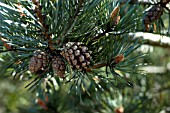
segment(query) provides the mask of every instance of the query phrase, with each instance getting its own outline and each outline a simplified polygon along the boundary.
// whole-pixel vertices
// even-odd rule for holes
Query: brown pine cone
[[[64,78],[66,67],[64,62],[61,57],[57,56],[54,56],[52,60],[52,66],[54,73],[55,74],[60,77],[63,78]]]
[[[89,49],[81,43],[79,42],[70,42],[66,43],[63,47],[63,52],[62,50],[61,54],[73,68],[75,68],[81,71],[83,69],[87,69],[87,68],[90,64],[91,57],[90,53],[91,55],[91,51],[87,50]]]
[[[163,8],[159,5],[155,5],[151,7],[150,7],[148,11],[147,9],[144,19],[143,17],[144,24],[149,24],[154,21],[158,19],[162,16],[163,12]]]
[[[36,72],[44,70],[48,65],[49,61],[49,59],[48,55],[44,52],[40,51],[36,51],[34,55],[31,57],[31,61],[29,63],[29,71],[32,73],[36,73]]]
[[[149,29],[149,24],[150,24],[161,17],[163,13],[163,7],[160,6],[162,5],[155,5],[153,6],[152,6],[145,11],[145,15],[143,19],[144,25],[145,23],[145,27],[147,30],[146,31],[150,30]]]

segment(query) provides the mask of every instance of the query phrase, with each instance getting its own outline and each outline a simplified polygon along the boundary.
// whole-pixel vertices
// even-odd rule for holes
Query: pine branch
[[[139,7],[133,6],[129,8],[129,12],[124,15],[122,13],[122,17],[118,19],[119,13],[119,7],[112,11],[110,18],[105,17],[100,18],[99,14],[105,14],[105,6],[106,4],[101,7],[95,7],[99,5],[95,3],[98,1],[91,2],[91,1],[87,4],[82,2],[85,0],[78,1],[68,2],[68,4],[61,0],[58,6],[54,7],[54,13],[51,13],[53,5],[49,6],[43,5],[42,0],[39,4],[39,0],[32,0],[33,6],[35,6],[34,12],[35,10],[36,18],[33,20],[37,20],[36,25],[38,22],[38,29],[43,29],[41,35],[43,35],[43,41],[48,41],[48,46],[50,50],[54,50],[54,46],[53,39],[56,38],[59,42],[61,39],[61,46],[62,42],[72,41],[70,37],[76,35],[80,33],[85,34],[89,31],[93,41],[104,36],[109,32],[109,36],[102,39],[91,45],[91,49],[89,46],[89,50],[94,49],[93,60],[94,58],[94,65],[86,69],[87,73],[88,72],[92,72],[92,69],[96,69],[109,66],[111,69],[111,73],[106,67],[106,74],[117,75],[114,69],[126,72],[132,73],[136,73],[135,69],[132,71],[131,67],[134,67],[134,61],[143,56],[139,55],[130,59],[130,58],[121,63],[117,66],[118,63],[124,60],[124,58],[130,55],[133,51],[137,49],[140,45],[138,45],[138,40],[136,40],[134,44],[130,42],[127,33],[134,31],[135,24],[138,20],[138,14],[134,12]],[[62,55],[68,62],[72,59],[72,66],[76,66],[78,67],[79,66],[83,67],[85,69],[83,66],[88,64],[88,62],[83,64],[80,62],[85,61],[89,61],[90,62],[89,58],[90,54],[83,54],[87,51],[80,48],[79,50],[79,44],[75,44],[75,48],[76,46],[82,55],[76,56],[76,51],[72,48],[62,47],[66,50],[60,50],[70,55]],[[53,68],[52,64],[47,62],[48,67],[44,64],[44,60],[42,54],[40,58],[42,67],[37,70],[43,72],[41,78],[37,78],[27,86],[31,89],[42,82],[43,78],[47,77],[52,74],[51,69]],[[80,71],[75,71],[73,76],[74,81],[73,85],[77,87],[76,93],[79,93],[81,89],[81,85],[85,86],[84,83],[84,77],[80,76],[84,73]],[[26,39],[21,40],[20,36],[16,38],[17,37],[11,38],[12,42],[18,46],[18,39],[21,44],[21,49],[29,49],[28,46],[24,46],[25,43],[33,41],[33,39],[27,41]],[[28,54],[27,51],[24,53],[17,53],[19,59],[20,58],[24,57],[26,60],[27,65],[30,57],[33,53]],[[17,66],[15,70],[20,70],[15,72],[20,73],[19,71],[23,72],[21,67]],[[43,14],[49,14],[51,18],[44,18]],[[42,70],[43,65],[49,69],[47,73],[46,70]],[[78,62],[74,65],[73,64],[73,59]],[[54,55],[52,54],[48,54],[51,59]],[[70,69],[66,72],[71,72],[75,68]],[[12,32],[13,32],[12,26],[10,27]],[[52,40],[52,34],[55,35]],[[65,7],[69,7],[69,8],[64,10]],[[52,63],[54,60],[49,59]],[[45,9],[49,8],[49,12]],[[50,20],[49,23],[44,20],[48,21],[48,19]],[[103,32],[99,32],[102,28]],[[28,44],[32,47],[32,43]],[[57,67],[59,63],[57,59]],[[96,23],[91,21],[96,20]],[[47,22],[50,26],[47,27]],[[77,37],[81,40],[82,37]],[[32,48],[37,48],[37,45]],[[121,31],[122,35],[118,32]],[[33,69],[34,67],[36,63],[32,63],[34,64]],[[44,13],[44,9],[47,12]],[[96,11],[93,12],[94,8]],[[110,33],[113,31],[114,34]],[[79,61],[81,65],[77,64],[79,63]],[[70,52],[72,49],[72,53]],[[74,58],[70,56],[76,57]],[[71,91],[72,85],[70,89]],[[90,9],[91,4],[91,11]],[[33,32],[30,33],[34,34]],[[116,57],[114,56],[119,55]],[[57,14],[58,15],[52,15]],[[16,28],[16,26],[13,27]],[[47,46],[47,44],[44,45]]]
[[[36,14],[39,19],[39,21],[41,25],[44,29],[43,35],[44,33],[45,38],[48,42],[48,45],[51,50],[52,50],[56,49],[53,47],[53,44],[52,35],[48,33],[48,28],[45,24],[45,19],[41,11],[41,9],[42,9],[40,5],[39,0],[32,0],[32,1],[35,5],[36,6],[35,9]]]
[[[165,73],[169,71],[170,71],[170,64],[169,66],[170,62],[168,63],[166,64],[168,64],[166,68],[166,66],[149,66],[141,67],[140,70],[144,70],[146,73],[150,73],[152,74],[156,73],[154,74],[159,73]]]
[[[96,36],[92,37],[92,41],[93,39],[94,41],[100,39],[101,37],[106,35],[106,33],[108,33],[112,31],[113,30],[109,27],[110,21],[107,25],[106,30],[105,31],[101,33]]]
[[[143,40],[140,40],[140,42],[141,44],[144,40],[144,45],[145,44],[153,46],[156,46],[164,48],[170,48],[170,37],[164,36],[159,35],[150,33],[136,32],[138,33],[131,33],[128,35],[133,36],[134,36],[134,40],[131,41],[135,41],[137,37],[138,39],[140,36]]]
[[[100,63],[102,64],[97,64],[91,67],[92,68],[87,68],[86,71],[88,72],[92,72],[92,69],[97,69],[108,65],[105,63]]]
[[[118,55],[114,57],[111,59],[112,63],[112,65],[115,65],[123,61],[124,59],[124,55],[120,54],[121,55]],[[112,66],[109,64],[105,63],[102,63],[94,65],[89,68],[86,69],[87,72],[91,72],[92,70],[90,69],[96,69],[106,66]]]
[[[128,3],[132,4],[136,4],[149,5],[153,5],[153,3],[154,5],[153,0],[130,0],[131,1]],[[121,4],[127,3],[129,0],[123,0],[121,2]]]

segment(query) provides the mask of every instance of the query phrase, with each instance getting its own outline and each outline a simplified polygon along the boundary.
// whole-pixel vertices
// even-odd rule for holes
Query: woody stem
[[[105,63],[100,63],[102,64],[98,64],[91,66],[91,67],[86,69],[87,72],[92,72],[92,69],[95,69],[100,68],[108,65]]]
[[[45,21],[41,11],[41,7],[39,1],[37,0],[32,0],[32,1],[35,5],[36,6],[35,9],[36,14],[39,19],[39,23],[40,23],[44,30],[43,33],[45,40],[47,40],[48,44],[48,47],[51,49],[49,50],[54,50],[55,48],[54,49],[53,44],[52,35],[48,33],[48,28],[45,24]]]

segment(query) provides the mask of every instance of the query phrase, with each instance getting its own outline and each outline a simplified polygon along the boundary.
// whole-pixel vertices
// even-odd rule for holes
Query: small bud
[[[120,20],[120,16],[117,16],[115,22],[114,20],[114,25],[117,25],[118,24]]]
[[[119,54],[121,55],[117,55],[114,59],[114,62],[117,64],[123,61],[124,59],[124,55],[123,54]]]
[[[116,6],[110,15],[110,18],[113,20],[115,20],[118,15],[120,8],[119,6]]]

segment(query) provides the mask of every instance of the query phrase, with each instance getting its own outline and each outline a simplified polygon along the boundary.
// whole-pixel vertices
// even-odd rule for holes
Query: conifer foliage
[[[117,2],[106,0],[74,0],[70,1],[56,0],[51,1],[47,0],[38,0],[26,1],[22,0],[20,1],[6,1],[6,4],[0,2],[0,10],[1,26],[0,34],[2,42],[1,49],[1,53],[8,53],[11,55],[11,59],[7,62],[3,72],[7,69],[13,69],[12,74],[15,78],[35,78],[27,87],[31,87],[28,89],[36,89],[42,83],[45,78],[56,78],[57,83],[72,84],[70,90],[75,88],[77,93],[84,92],[88,92],[88,89],[92,87],[102,90],[104,90],[96,78],[98,78],[103,82],[107,83],[109,81],[108,85],[114,84],[117,88],[117,83],[115,77],[121,79],[117,82],[124,83],[131,85],[123,76],[116,72],[118,70],[122,73],[137,73],[137,70],[132,71],[135,65],[134,61],[144,55],[140,54],[130,58],[131,53],[139,47],[138,39],[133,43],[130,42],[131,38],[129,38],[128,33],[134,31],[135,25],[140,18],[138,14],[133,11],[137,10],[137,6],[133,6],[126,15],[122,15],[127,3],[123,7]],[[60,82],[62,77],[65,82]],[[101,73],[105,70],[105,74]]]
[[[95,82],[95,77],[101,77],[105,80],[121,76],[114,71],[119,69],[123,72],[130,72],[131,68],[124,67],[132,62],[128,56],[136,49],[140,46],[137,41],[133,44],[126,41],[129,40],[127,33],[133,31],[133,26],[128,28],[124,25],[127,19],[138,6],[135,6],[125,15],[120,20],[119,11],[121,10],[118,3],[111,1],[96,0],[90,1],[83,0],[63,1],[62,0],[56,1],[33,0],[31,1],[7,1],[7,4],[1,3],[0,5],[1,11],[0,15],[2,19],[1,24],[1,39],[4,46],[1,46],[1,52],[7,52],[11,54],[12,58],[6,68],[6,69],[11,68],[13,69],[12,75],[15,77],[19,77],[25,73],[31,72],[35,76],[35,80],[28,85],[31,89],[42,82],[46,77],[55,77],[54,74],[64,79],[65,83],[69,83],[73,81],[72,85],[78,87],[81,93],[82,88],[86,90],[90,87],[87,83],[86,78],[91,84],[95,83],[94,87],[97,87],[99,84]],[[134,24],[139,19],[137,14],[134,14],[128,23],[130,25]],[[106,75],[99,76],[104,68],[101,67],[106,67]],[[15,63],[20,60],[19,64]],[[112,74],[111,78],[107,78]],[[27,77],[25,74],[23,78]],[[136,57],[132,59],[139,58]]]
[[[87,107],[94,107],[99,112],[103,112],[102,109],[114,111],[117,113],[124,113],[124,106],[120,105],[114,110],[107,99],[116,96],[111,92],[128,86],[133,87],[132,81],[135,75],[140,76],[141,72],[138,67],[142,65],[139,61],[148,54],[136,50],[144,43],[142,39],[133,37],[130,33],[134,33],[138,31],[156,32],[163,34],[162,28],[165,28],[161,18],[164,13],[169,10],[167,6],[170,0],[162,0],[159,2],[151,4],[150,8],[143,12],[143,9],[139,8],[140,4],[130,5],[131,1],[130,0],[125,3],[121,0],[5,0],[5,2],[0,2],[0,52],[2,59],[0,62],[3,67],[0,73],[2,77],[6,71],[10,72],[9,76],[12,76],[16,79],[29,81],[29,83],[25,86],[28,90],[35,91],[37,96],[36,103],[46,111],[58,113],[56,111],[66,112],[68,107],[74,102],[79,108],[71,108],[74,109],[81,109],[85,112],[93,112],[93,109],[84,109]],[[84,97],[88,103],[79,103],[79,101],[85,101]],[[156,27],[161,28],[156,30],[152,25],[156,25]],[[154,23],[161,22],[160,27]],[[70,96],[72,99],[66,99]],[[109,106],[104,106],[106,104]]]
[[[4,59],[3,63],[4,67],[0,74],[0,75],[4,74],[6,70],[10,70],[11,74],[14,78],[18,78],[22,80],[32,80],[26,87],[27,89],[35,91],[40,95],[44,95],[44,92],[49,94],[56,93],[57,88],[65,90],[69,92],[78,94],[82,101],[82,95],[85,96],[95,95],[95,99],[100,99],[100,96],[106,91],[115,89],[119,89],[125,86],[133,86],[131,78],[126,77],[127,74],[134,75],[139,74],[138,65],[138,61],[146,55],[145,53],[134,54],[134,51],[138,49],[142,44],[141,39],[132,37],[128,34],[141,30],[146,30],[148,25],[160,18],[163,12],[163,7],[167,2],[162,2],[163,5],[157,4],[147,11],[143,19],[142,16],[141,9],[138,8],[139,4],[129,6],[128,2],[122,5],[121,1],[107,0],[16,0],[6,0],[5,4],[0,2],[0,40],[1,38],[0,47],[0,51],[2,55],[7,55],[10,59]],[[142,19],[146,28],[141,28],[142,24]],[[53,101],[51,101],[47,104],[51,105]],[[38,103],[41,103],[40,98]]]

